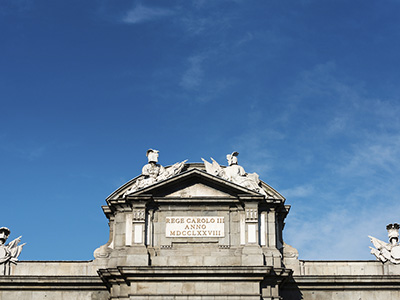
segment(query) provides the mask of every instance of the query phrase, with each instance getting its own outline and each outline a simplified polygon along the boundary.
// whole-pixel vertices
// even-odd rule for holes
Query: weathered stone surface
[[[83,300],[105,300],[109,299],[109,293],[101,280],[96,276],[67,276],[63,275],[51,276],[38,275],[38,276],[25,274],[24,276],[16,276],[12,275],[8,276],[0,276],[0,300],[44,300],[74,299]]]

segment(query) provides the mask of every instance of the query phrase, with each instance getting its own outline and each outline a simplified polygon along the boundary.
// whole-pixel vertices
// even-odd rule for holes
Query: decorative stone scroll
[[[207,172],[211,174],[222,178],[226,180],[230,181],[247,188],[255,191],[266,196],[267,195],[260,185],[259,177],[257,173],[246,173],[243,167],[238,164],[237,157],[239,153],[235,151],[231,154],[226,155],[229,167],[223,168],[211,157],[212,163],[209,162],[202,158]]]
[[[21,236],[15,239],[5,246],[5,244],[10,234],[10,230],[6,227],[1,227],[0,230],[0,275],[10,275],[10,263],[17,264],[18,258],[22,250],[22,247],[26,244],[19,245]]]
[[[375,248],[370,247],[371,249],[371,254],[375,255],[377,259],[384,263],[388,261],[394,264],[400,264],[400,253],[399,234],[399,230],[400,226],[397,222],[393,224],[389,224],[385,227],[388,231],[389,243],[384,242],[371,236],[369,236]]]
[[[142,169],[142,176],[138,178],[134,184],[124,195],[125,196],[131,194],[136,191],[160,181],[167,179],[171,177],[180,173],[183,168],[186,161],[178,162],[171,166],[167,168],[165,168],[161,165],[156,162],[158,162],[159,150],[150,149],[145,153],[148,158],[148,163]]]

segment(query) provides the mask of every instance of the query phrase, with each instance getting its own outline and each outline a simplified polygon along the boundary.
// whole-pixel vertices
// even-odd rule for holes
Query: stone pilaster
[[[131,222],[130,226],[126,226],[129,227],[131,231],[126,233],[127,235],[131,237],[131,245],[127,248],[126,259],[126,264],[133,266],[145,266],[149,264],[149,256],[146,245],[147,228],[146,227],[147,212],[146,211],[145,204],[136,204],[132,209],[130,216],[127,220]]]
[[[246,201],[245,204],[244,216],[245,222],[245,243],[242,252],[242,265],[254,266],[259,265],[264,265],[264,259],[261,248],[259,244],[259,229],[258,206],[258,201]]]
[[[263,251],[266,265],[271,266],[278,267],[282,267],[282,256],[280,252],[277,247],[277,213],[275,207],[270,207],[265,211],[266,241],[264,248],[263,246]]]

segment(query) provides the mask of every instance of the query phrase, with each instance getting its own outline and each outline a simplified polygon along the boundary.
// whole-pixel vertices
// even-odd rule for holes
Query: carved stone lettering
[[[195,216],[193,217],[167,217],[165,221],[166,227],[166,237],[178,237],[182,238],[195,237],[224,237],[224,217],[211,217]]]

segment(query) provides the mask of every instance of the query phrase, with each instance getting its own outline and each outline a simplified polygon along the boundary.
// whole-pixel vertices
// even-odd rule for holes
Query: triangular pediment
[[[187,171],[166,180],[162,181],[137,191],[128,196],[152,195],[156,197],[187,198],[209,197],[222,198],[231,198],[246,194],[250,196],[260,196],[260,194],[256,192],[223,179],[209,174],[204,171],[195,169]]]
[[[131,188],[143,175],[134,178],[119,188],[106,199],[107,201],[120,199],[125,197],[128,191],[129,196],[152,195],[158,197],[184,198],[201,197],[212,197],[216,198],[237,197],[237,195],[261,196],[257,192],[210,174],[201,168],[202,164],[186,164],[190,168],[177,175],[165,180],[156,183],[130,193],[129,192]],[[284,197],[266,183],[261,181],[261,185],[263,189],[267,194],[267,199],[272,199],[285,202]]]
[[[180,198],[195,197],[231,197],[232,195],[221,190],[222,189],[217,189],[208,185],[204,183],[198,183],[194,182],[191,184],[186,186],[179,189],[174,190],[169,193],[166,194],[165,197],[176,197]]]

